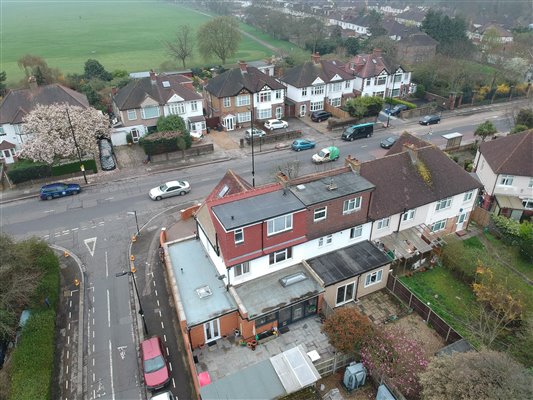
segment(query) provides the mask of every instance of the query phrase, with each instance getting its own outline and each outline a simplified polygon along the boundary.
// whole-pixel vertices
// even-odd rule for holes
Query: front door
[[[306,114],[306,106],[307,105],[303,104],[301,105],[300,106],[300,117],[304,117]]]
[[[235,129],[235,121],[234,117],[235,116],[229,115],[224,118],[224,125],[228,131],[231,131]]]
[[[277,107],[275,111],[275,115],[277,119],[281,119],[283,115],[283,111],[282,107]]]
[[[463,226],[466,219],[467,213],[461,213],[458,217],[457,225],[456,227],[456,231],[459,231],[463,229]]]
[[[139,141],[140,135],[138,130],[136,129],[132,129],[131,132],[132,139],[133,143],[137,143]]]
[[[283,327],[287,325],[291,322],[291,311],[290,307],[286,308],[279,311],[278,322],[278,327]]]
[[[215,319],[208,322],[204,324],[205,342],[207,343],[217,339],[220,338],[220,330],[219,319]]]

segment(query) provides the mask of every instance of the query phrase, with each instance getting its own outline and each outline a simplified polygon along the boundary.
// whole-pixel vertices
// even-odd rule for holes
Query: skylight
[[[212,295],[212,291],[208,285],[201,287],[196,289],[196,292],[199,297],[199,298],[203,298],[208,297]]]

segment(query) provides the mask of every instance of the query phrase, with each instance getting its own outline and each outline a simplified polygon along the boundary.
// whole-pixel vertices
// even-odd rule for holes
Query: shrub
[[[192,140],[189,133],[173,132],[157,132],[145,136],[140,139],[139,143],[143,148],[146,154],[150,156],[180,150],[178,146],[178,138],[183,137],[180,140],[180,145],[182,145],[181,140],[185,141],[185,148],[189,148],[192,144]]]
[[[416,97],[421,99],[424,98],[424,97],[426,93],[426,89],[424,85],[419,83],[418,85],[417,83],[417,88],[415,94]]]
[[[54,164],[52,167],[52,176],[60,176],[68,174],[80,172],[80,166],[79,159],[75,161],[70,161],[63,163]],[[85,170],[86,171],[93,171],[93,173],[97,173],[96,163],[94,159],[88,159],[86,160],[82,160]]]
[[[126,136],[126,142],[129,144],[133,144],[133,139],[131,133],[127,133]]]
[[[457,239],[447,239],[447,243],[443,250],[442,256],[443,264],[449,269],[461,280],[468,284],[472,283],[475,279],[476,270],[481,251],[484,251],[475,246],[468,245]]]
[[[354,308],[337,308],[332,315],[326,319],[321,329],[328,337],[330,344],[339,351],[346,354],[359,354],[361,345],[366,338],[373,333],[373,325],[367,317]]]
[[[399,99],[395,98],[389,98],[391,97],[384,99],[384,103],[387,105],[392,104],[392,106],[400,104],[406,105],[409,109],[413,109],[417,106],[413,103]]]
[[[521,124],[517,124],[511,129],[510,134],[513,134],[525,131],[529,128],[526,126]]]
[[[370,116],[374,116],[378,115],[382,108],[384,103],[382,98],[373,96],[367,96],[363,97],[359,97],[348,100],[345,105],[346,111],[353,117],[361,118]]]
[[[34,179],[40,179],[52,176],[52,169],[50,165],[40,162],[34,162],[30,160],[19,160],[16,164],[10,165],[7,174],[12,183],[16,184],[28,181]]]

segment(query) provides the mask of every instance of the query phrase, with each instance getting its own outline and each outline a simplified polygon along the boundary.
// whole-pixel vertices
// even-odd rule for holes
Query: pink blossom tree
[[[30,112],[23,120],[23,131],[31,136],[23,143],[20,157],[51,164],[57,158],[77,158],[77,150],[74,142],[73,131],[79,148],[82,155],[87,154],[96,155],[98,150],[97,137],[109,137],[109,122],[107,117],[98,110],[91,108],[86,109],[65,104],[54,104],[52,105],[39,105]],[[72,125],[71,129],[67,115],[67,109]]]
[[[418,375],[428,367],[428,360],[424,357],[424,352],[419,342],[413,339],[400,329],[395,327],[384,331],[378,331],[366,340],[361,349],[362,362],[371,373],[378,378],[382,378],[386,379],[387,383],[399,390],[407,399],[418,399],[420,394],[421,388]]]

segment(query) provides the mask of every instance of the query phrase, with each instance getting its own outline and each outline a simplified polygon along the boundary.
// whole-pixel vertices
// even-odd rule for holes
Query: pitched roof
[[[246,72],[242,72],[240,67],[231,69],[209,80],[205,88],[208,92],[218,98],[227,97],[232,97],[238,95],[244,89],[251,93],[258,93],[263,87],[267,86],[273,90],[284,89],[285,87],[274,78],[265,74],[255,67],[248,66],[244,66]]]
[[[253,189],[253,186],[245,180],[240,176],[234,173],[230,168],[223,177],[206,198],[206,202],[226,196],[247,191]]]
[[[52,84],[44,86],[38,86],[33,89],[23,89],[9,90],[0,105],[0,124],[20,124],[26,114],[30,113],[37,105],[67,104],[84,108],[89,108],[90,106],[86,96],[80,93],[59,84]]]
[[[533,129],[516,134],[510,135],[486,142],[481,143],[479,150],[495,174],[507,174],[519,176],[526,176],[533,177],[533,164],[532,160],[533,150]]]
[[[387,19],[382,22],[383,27],[387,32],[389,36],[400,36],[403,38],[409,35],[420,31],[417,27],[407,26],[396,21],[392,19]]]
[[[193,83],[189,78],[182,75],[170,75],[160,74],[154,76],[154,83],[151,77],[147,77],[139,79],[135,79],[131,81],[117,92],[113,99],[119,110],[137,109],[148,96],[158,102],[159,106],[167,103],[170,98],[175,95],[181,97],[184,101],[197,100],[202,99],[201,95],[191,89]]]
[[[418,32],[401,39],[402,40],[400,44],[404,44],[410,46],[436,46],[439,42],[423,32]]]
[[[404,208],[411,209],[481,187],[481,184],[450,158],[442,151],[433,145],[425,146],[420,143],[421,147],[413,146],[408,150],[391,154],[379,159],[361,163],[360,168],[360,174],[376,186],[369,212],[370,218],[375,220],[383,218],[402,212]],[[416,142],[417,138],[405,132],[399,140],[405,141],[410,140]],[[424,180],[423,174],[427,174]]]
[[[374,50],[374,52],[370,54],[355,55],[344,67],[346,71],[349,71],[355,75],[363,79],[374,77],[380,75],[384,70],[388,74],[392,73],[392,69],[383,57],[380,50]]]
[[[16,145],[6,140],[4,140],[0,142],[0,150],[6,150],[16,148]]]
[[[329,83],[337,74],[341,79],[339,82],[353,79],[353,76],[342,69],[343,65],[335,61],[319,60],[317,63],[309,61],[287,70],[280,80],[295,87],[300,88],[311,86],[316,79],[319,78],[326,83]]]

